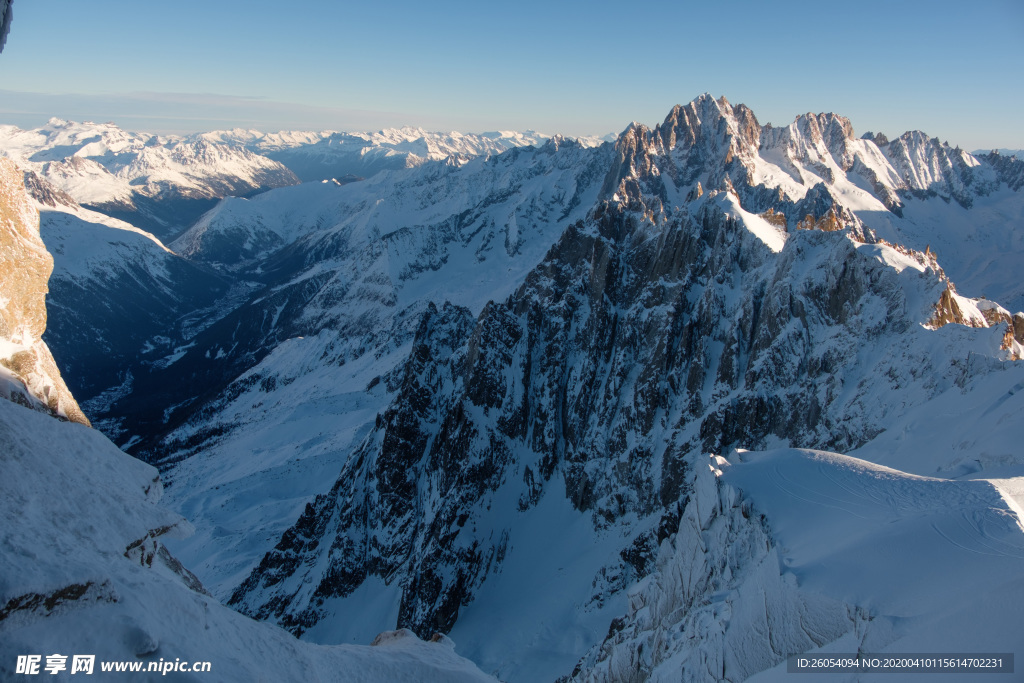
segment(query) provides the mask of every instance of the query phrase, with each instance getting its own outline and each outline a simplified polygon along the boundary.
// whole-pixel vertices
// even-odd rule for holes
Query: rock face
[[[9,32],[13,14],[11,7],[13,0],[2,0],[0,3],[0,53],[3,49]]]
[[[909,382],[927,393],[936,391],[906,373],[913,362],[942,373],[942,361],[927,356],[899,357],[887,351],[892,339],[915,336],[929,309],[891,317],[887,311],[907,311],[910,297],[937,300],[946,287],[938,273],[919,262],[901,277],[874,257],[893,248],[857,243],[841,232],[802,231],[791,234],[778,254],[728,213],[731,199],[723,193],[674,220],[654,224],[614,203],[604,204],[589,221],[571,226],[513,297],[486,307],[474,323],[459,309],[430,310],[423,318],[395,400],[345,466],[331,493],[319,497],[231,599],[256,618],[271,618],[300,633],[329,616],[323,606],[374,576],[402,587],[399,623],[421,633],[453,629],[460,612],[506,554],[517,516],[547,495],[564,496],[598,528],[622,525],[630,529],[638,551],[623,571],[642,576],[650,560],[643,535],[624,519],[657,517],[686,497],[685,472],[694,453],[778,442],[842,450],[858,447],[884,429],[885,391],[864,378],[891,375],[893,388]],[[500,504],[506,506],[495,526],[484,531],[465,522]],[[861,386],[853,396],[843,386]]]
[[[39,235],[39,216],[24,188],[22,173],[13,162],[0,158],[0,391],[4,398],[74,421],[89,424],[64,382],[49,350],[42,340],[47,318],[45,300],[47,285],[53,266],[53,261]]]

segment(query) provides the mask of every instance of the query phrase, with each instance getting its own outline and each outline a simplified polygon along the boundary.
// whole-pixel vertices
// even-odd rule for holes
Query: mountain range
[[[370,643],[379,632],[405,628],[424,639],[447,633],[461,655],[501,680],[772,680],[786,676],[785,655],[801,652],[1014,651],[1024,576],[1021,391],[1024,384],[1023,194],[1024,162],[1001,153],[974,155],[919,132],[856,135],[850,121],[836,114],[805,114],[784,127],[762,126],[749,108],[704,95],[675,109],[654,129],[633,123],[611,142],[522,134],[440,135],[409,128],[372,134],[221,132],[174,139],[125,133],[113,126],[55,121],[34,132],[0,127],[0,151],[19,163],[53,261],[46,341],[88,420],[121,448],[161,470],[165,505],[196,527],[190,537],[161,541],[217,600],[315,644]]]

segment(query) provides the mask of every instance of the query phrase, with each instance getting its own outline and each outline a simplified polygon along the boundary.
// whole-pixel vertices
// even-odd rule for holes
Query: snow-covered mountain
[[[135,376],[136,380],[181,389],[181,400],[189,403],[176,415],[156,414],[137,418],[176,425],[199,406],[193,384],[209,387],[219,403],[228,384],[238,379],[246,389],[263,379],[256,364],[282,343],[316,344],[328,365],[348,363],[371,352],[380,355],[408,344],[428,302],[450,301],[480,309],[488,300],[506,296],[571,221],[582,217],[596,198],[603,173],[601,157],[571,141],[554,140],[540,149],[526,148],[493,158],[478,158],[460,166],[437,162],[421,168],[383,174],[358,184],[313,183],[247,199],[227,199],[170,247],[195,262],[210,264],[257,289],[220,320],[181,343],[190,347],[172,362]],[[189,378],[188,382],[168,381],[168,377]]]
[[[26,674],[48,673],[63,681],[78,673],[106,680],[119,675],[109,666],[144,667],[134,676],[141,680],[193,680],[187,673],[194,664],[211,666],[203,671],[223,681],[282,680],[352,680],[494,681],[452,651],[452,642],[442,636],[425,643],[407,631],[386,632],[360,646],[323,647],[301,643],[274,626],[256,623],[219,604],[162,544],[168,535],[188,535],[191,525],[159,502],[162,486],[157,470],[119,451],[102,433],[67,420],[86,422],[61,381],[45,344],[39,339],[45,326],[44,293],[52,262],[39,238],[38,214],[23,186],[24,173],[7,159],[0,159],[0,282],[4,301],[0,311],[0,398],[0,429],[0,529],[0,676],[9,681]],[[37,202],[68,198],[32,177],[28,178]],[[86,224],[90,213],[65,204],[75,218]],[[76,656],[92,657],[87,669],[75,670]],[[87,259],[79,265],[84,271],[98,266]],[[35,671],[23,667],[28,658],[35,658]],[[123,226],[111,225],[108,229],[132,232]],[[95,251],[112,252],[106,243]],[[71,232],[89,232],[81,225]]]
[[[480,134],[438,133],[410,127],[363,133],[296,131],[265,133],[255,130],[237,129],[182,136],[166,136],[127,132],[112,123],[72,122],[54,118],[40,128],[24,130],[8,125],[0,125],[0,155],[13,159],[25,170],[32,171],[86,207],[136,225],[167,241],[177,236],[223,196],[247,196],[271,188],[327,179],[345,182],[369,177],[381,171],[414,167],[429,161],[451,159],[458,164],[477,156],[497,154],[512,148],[541,145],[550,137],[536,132],[500,131]],[[580,138],[579,143],[597,147],[604,139]]]
[[[172,247],[198,261],[208,261],[256,288],[222,319],[176,343],[160,363],[133,366],[133,388],[104,415],[120,422],[119,442],[136,441],[133,450],[158,463],[198,454],[203,463],[228,469],[219,474],[197,468],[194,482],[186,463],[176,473],[171,495],[183,497],[180,504],[222,517],[216,526],[233,532],[204,538],[208,525],[180,552],[187,561],[194,555],[219,576],[211,583],[229,593],[301,511],[310,497],[329,488],[341,459],[369,429],[397,390],[398,374],[409,352],[424,311],[449,302],[478,311],[490,300],[506,297],[571,222],[580,219],[596,199],[611,150],[597,156],[574,142],[555,140],[539,149],[524,149],[458,166],[436,163],[427,168],[388,173],[355,185],[308,184],[248,200],[227,200]],[[273,257],[255,260],[231,246],[274,239],[278,248]],[[139,398],[167,390],[178,392],[160,405]],[[203,499],[227,494],[234,503],[210,508]],[[238,457],[245,459],[251,476],[237,478]],[[198,546],[221,549],[216,560]],[[279,486],[282,468],[290,483]]]
[[[268,188],[297,183],[298,179],[282,165],[236,145],[225,145],[194,137],[160,136],[128,132],[111,123],[77,123],[54,118],[40,128],[24,130],[8,125],[0,126],[0,154],[13,160],[25,170],[33,171],[81,204],[114,217],[124,219],[165,239],[176,236],[225,195],[246,195]]]
[[[477,134],[427,132],[421,128],[404,127],[399,129],[386,129],[374,132],[284,132],[268,134],[240,129],[202,134],[204,139],[243,145],[250,150],[281,162],[305,182],[329,179],[346,180],[369,177],[383,170],[393,170],[417,166],[429,161],[445,160],[450,157],[461,160],[503,152],[514,147],[539,146],[550,137],[533,131],[501,131]],[[587,138],[582,144],[597,145],[598,141]]]
[[[219,604],[161,544],[167,536],[187,534],[191,527],[179,516],[159,504],[161,485],[156,470],[122,453],[101,434],[80,425],[63,424],[0,399],[0,517],[6,550],[0,563],[0,676],[14,681],[18,656],[41,655],[40,673],[53,653],[63,653],[65,669],[55,680],[71,680],[72,654],[95,655],[92,674],[104,681],[123,674],[104,673],[103,663],[119,662],[157,664],[156,672],[133,674],[139,680],[195,680],[179,673],[169,677],[162,664],[209,662],[211,669],[203,674],[220,681],[285,680],[336,681],[395,680],[449,681],[494,681],[452,651],[450,641],[422,642],[409,632],[384,634],[373,645],[326,647],[303,643],[273,626],[254,622]]]
[[[1004,323],[988,329],[978,303],[951,295],[961,313],[956,324],[937,328],[936,307],[949,287],[929,258],[873,243],[857,243],[845,232],[798,231],[788,235],[764,222],[736,220],[742,209],[729,192],[699,198],[687,214],[661,224],[615,205],[568,230],[515,294],[478,314],[448,308],[424,319],[395,399],[347,460],[333,488],[311,505],[232,597],[232,603],[256,617],[273,619],[318,643],[345,637],[341,614],[383,599],[401,623],[416,629],[450,631],[472,659],[504,678],[530,680],[571,670],[574,643],[600,638],[616,614],[626,611],[626,590],[653,570],[657,548],[672,531],[691,491],[687,473],[702,465],[697,456],[741,446],[789,445],[849,450],[862,446],[916,407],[958,388],[965,357],[1019,358],[1020,347]],[[945,450],[929,459],[927,474],[956,475],[981,455]],[[474,635],[495,611],[503,613],[498,649]],[[547,624],[541,636],[555,653],[542,662],[527,656],[536,636],[527,624]],[[999,451],[982,468],[1022,465],[1012,452]],[[1020,365],[1012,365],[1014,382],[1024,379]]]
[[[198,526],[195,536],[169,545],[220,599],[319,643],[363,642],[395,626],[452,633],[461,653],[505,680],[741,679],[771,673],[790,651],[911,651],[950,637],[952,622],[976,623],[992,649],[1014,650],[1012,613],[1021,608],[1021,422],[1024,291],[1017,277],[1024,253],[1019,162],[999,156],[976,157],[917,132],[857,138],[849,121],[835,114],[803,115],[786,127],[761,126],[748,108],[706,95],[673,110],[654,130],[634,123],[613,144],[591,147],[562,139],[465,161],[447,156],[350,184],[312,183],[221,202],[168,248],[231,283],[233,296],[218,304],[207,325],[181,325],[156,354],[131,364],[132,382],[97,414],[134,453],[166,469],[169,505]],[[996,578],[971,602],[941,603],[892,567],[921,567],[920,550],[943,588],[988,570]],[[819,564],[860,558],[865,575],[892,577],[840,586]],[[861,545],[823,545],[818,556],[808,550],[833,531],[863,533]],[[837,514],[809,492],[827,485],[850,492]],[[298,135],[265,142],[291,149],[322,144]],[[872,542],[894,548],[887,555],[862,552]]]

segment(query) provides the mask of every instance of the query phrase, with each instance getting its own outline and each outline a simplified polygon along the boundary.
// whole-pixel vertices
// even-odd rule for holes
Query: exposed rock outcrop
[[[12,161],[0,158],[0,396],[68,420],[89,424],[64,382],[49,350],[41,338],[46,326],[46,304],[47,282],[53,267],[53,260],[39,236],[39,217],[23,185],[23,174]]]

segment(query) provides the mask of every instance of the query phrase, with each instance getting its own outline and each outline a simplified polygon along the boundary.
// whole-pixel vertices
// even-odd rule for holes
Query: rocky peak
[[[937,196],[954,200],[965,208],[971,208],[975,196],[988,194],[998,186],[1000,179],[999,173],[991,168],[981,167],[979,160],[960,148],[953,148],[935,138],[930,138],[922,131],[909,131],[880,147],[902,181],[900,189],[919,197]]]
[[[602,190],[602,197],[617,198],[631,208],[646,212],[653,217],[663,212],[666,202],[676,202],[674,190],[685,188],[695,197],[695,186],[703,180],[702,189],[735,192],[734,184],[747,185],[752,161],[757,154],[762,129],[752,111],[742,104],[733,106],[723,97],[716,100],[707,93],[686,104],[675,106],[663,122],[652,130],[641,124],[633,123],[620,136],[616,143],[616,160],[609,172]]]
[[[25,189],[33,199],[43,205],[51,207],[63,206],[74,209],[79,207],[78,203],[72,196],[56,187],[51,183],[33,171],[25,171],[24,176]]]
[[[995,150],[981,157],[985,161],[992,166],[1000,180],[1005,183],[1011,189],[1018,192],[1024,185],[1024,161],[1013,155],[1009,156],[1001,155]]]
[[[879,147],[889,144],[888,138],[882,133],[875,133],[868,131],[862,137],[862,139],[874,142]]]
[[[663,139],[665,151],[678,150],[687,156],[688,161],[705,163],[717,161],[719,165],[728,164],[734,157],[749,158],[759,147],[761,128],[752,111],[744,105],[731,106],[724,97],[717,100],[705,93],[685,106],[676,106],[655,132]],[[690,159],[695,152],[696,156]]]
[[[849,143],[855,139],[852,124],[848,119],[833,113],[808,113],[796,118],[792,124],[784,130],[784,138],[792,155],[797,159],[815,162],[830,156],[843,171],[849,171],[854,165],[855,152]]]

